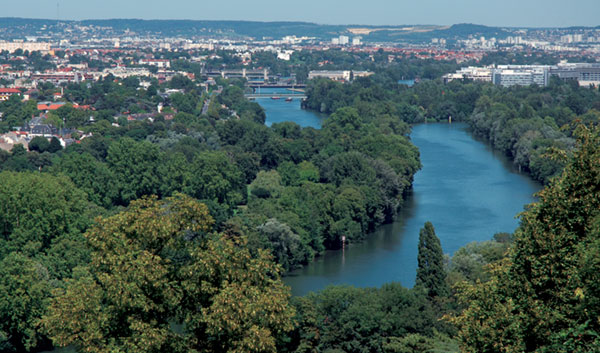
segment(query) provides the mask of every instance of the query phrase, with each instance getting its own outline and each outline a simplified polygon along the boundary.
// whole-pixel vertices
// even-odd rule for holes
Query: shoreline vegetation
[[[78,129],[70,136],[78,141],[63,149],[54,142],[36,141],[29,150],[17,143],[10,152],[0,151],[0,351],[34,352],[69,343],[89,352],[314,352],[403,352],[464,351],[595,351],[600,347],[598,336],[600,189],[599,91],[553,80],[548,87],[518,87],[507,89],[479,83],[424,80],[412,87],[397,84],[401,71],[381,69],[372,77],[355,79],[350,85],[315,79],[308,84],[306,107],[329,115],[320,131],[284,122],[266,128],[264,109],[244,98],[244,81],[217,79],[223,90],[217,95],[209,95],[187,76],[176,76],[166,84],[153,80],[143,89],[137,77],[118,79],[111,75],[91,84],[71,83],[62,88],[66,100],[94,108],[93,114],[68,104],[46,115],[46,120],[64,128]],[[325,250],[339,248],[342,236],[355,243],[378,226],[395,218],[420,166],[419,152],[409,139],[410,123],[449,119],[466,122],[519,166],[547,185],[538,201],[521,215],[522,224],[514,234],[497,234],[488,242],[467,245],[445,260],[432,224],[426,223],[420,235],[418,284],[410,290],[392,282],[377,289],[334,286],[305,297],[291,298],[280,274],[303,265]],[[16,95],[0,103],[2,132],[25,124],[39,112],[35,103],[53,97],[57,89],[50,83],[39,85],[33,100],[23,101]],[[434,78],[443,68],[431,64],[414,68]],[[165,110],[150,121],[142,115],[160,104]],[[387,57],[381,52],[372,57],[376,65],[385,65]],[[167,98],[158,93],[167,89],[178,90]],[[43,57],[29,54],[39,64]]]

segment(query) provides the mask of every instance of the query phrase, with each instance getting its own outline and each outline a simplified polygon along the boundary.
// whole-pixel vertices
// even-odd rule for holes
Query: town
[[[343,29],[343,34],[330,38],[289,35],[276,39],[241,36],[232,32],[203,29],[197,34],[186,37],[163,37],[153,34],[73,22],[24,27],[18,35],[14,28],[0,27],[0,33],[13,40],[0,42],[0,101],[16,100],[33,101],[30,119],[15,124],[0,108],[1,149],[10,150],[16,144],[27,146],[34,137],[58,140],[63,148],[91,135],[67,123],[65,115],[77,115],[89,125],[98,120],[98,104],[92,105],[83,98],[65,93],[82,84],[89,90],[92,84],[109,79],[119,84],[134,85],[157,93],[151,104],[136,102],[113,111],[111,123],[116,126],[122,121],[155,119],[160,113],[166,119],[172,119],[177,111],[169,104],[171,95],[185,93],[185,85],[195,85],[200,93],[203,113],[208,113],[211,94],[221,92],[223,80],[234,78],[243,79],[251,94],[261,87],[288,87],[302,90],[308,80],[321,77],[344,82],[373,74],[371,63],[382,60],[388,64],[407,59],[455,63],[456,73],[446,72],[443,80],[478,80],[506,86],[536,84],[547,85],[552,75],[565,80],[576,80],[582,85],[600,85],[600,64],[594,63],[600,56],[600,29],[502,30],[503,38],[467,37],[432,38],[426,43],[369,42],[364,40],[376,30],[356,28]],[[484,64],[496,55],[517,57],[522,62],[512,65]],[[404,77],[410,83],[429,77]],[[551,57],[559,63],[540,65]],[[435,33],[444,33],[439,27]]]

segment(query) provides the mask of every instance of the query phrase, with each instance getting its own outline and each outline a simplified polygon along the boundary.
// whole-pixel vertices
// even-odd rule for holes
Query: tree
[[[118,191],[118,200],[119,204],[126,205],[131,201],[139,198],[145,195],[154,195],[159,193],[161,182],[159,171],[160,157],[160,152],[157,146],[145,141],[137,142],[130,138],[122,138],[116,142],[112,143],[108,150],[107,160],[110,170],[114,173],[116,184]]]
[[[415,291],[407,289],[396,283],[390,283],[378,288],[357,288],[346,286],[330,286],[319,292],[309,294],[303,297],[294,298],[298,313],[298,328],[295,336],[297,348],[295,352],[350,352],[354,353],[379,352],[407,352],[400,349],[400,343],[411,341],[409,337],[417,335],[421,338],[432,336],[435,318],[426,299]],[[432,348],[432,342],[428,342],[425,348]]]
[[[67,284],[66,288],[56,290],[42,324],[56,344],[63,346],[73,344],[88,352],[275,352],[275,337],[292,328],[293,310],[288,306],[289,289],[282,284],[278,269],[265,250],[258,250],[256,255],[252,255],[246,246],[244,237],[230,238],[222,234],[209,233],[213,222],[206,206],[187,196],[180,195],[161,201],[151,197],[132,201],[127,211],[99,221],[85,236],[92,250],[90,266],[81,269]]]
[[[47,149],[48,152],[53,153],[58,152],[58,151],[62,150],[62,146],[60,142],[57,138],[53,136],[51,139],[51,140]]]
[[[307,261],[308,252],[305,244],[303,244],[299,236],[293,232],[287,224],[281,223],[275,219],[270,219],[258,228],[259,233],[264,236],[268,240],[276,262],[281,265],[286,272],[294,269],[300,266]]]
[[[35,136],[29,143],[28,147],[30,151],[36,151],[40,153],[47,151],[50,146],[50,144],[46,137],[39,136]]]
[[[418,265],[415,286],[421,288],[426,291],[427,295],[431,298],[448,296],[449,292],[446,282],[446,272],[444,268],[444,261],[442,248],[438,237],[436,236],[434,228],[431,222],[426,222],[424,226],[420,231],[419,237],[418,254]]]
[[[105,163],[99,161],[87,152],[80,153],[78,152],[69,152],[59,157],[51,168],[51,173],[62,173],[70,177],[74,184],[83,191],[87,193],[89,200],[100,206],[107,208],[111,208],[117,197],[117,191],[114,184],[114,175]]]
[[[44,301],[49,297],[50,291],[49,273],[41,264],[19,253],[13,253],[0,261],[0,336],[6,336],[8,344],[4,347],[3,352],[23,352],[35,349],[44,342],[45,338],[37,328],[37,322],[44,312],[46,307]]]
[[[8,337],[2,352],[23,352],[33,350],[43,343],[45,338],[37,328],[37,322],[44,312],[46,307],[44,302],[50,295],[50,276],[47,270],[39,263],[19,253],[13,253],[0,260],[0,336]]]
[[[538,194],[539,202],[530,205],[521,216],[521,224],[515,233],[515,242],[509,257],[492,268],[489,282],[459,286],[459,297],[466,306],[465,310],[452,320],[459,326],[459,337],[466,352],[476,352],[534,351],[541,352],[590,352],[600,350],[600,321],[600,294],[599,285],[600,261],[598,261],[600,230],[600,127],[589,128],[581,126],[575,130],[578,137],[578,148],[560,177],[554,179],[551,184]]]
[[[255,180],[251,183],[249,187],[252,194],[253,195],[260,198],[279,197],[283,189],[281,177],[276,170],[270,170],[268,171],[260,171],[257,175]]]
[[[48,249],[55,238],[68,234],[82,233],[87,227],[91,221],[90,212],[95,212],[89,206],[86,195],[74,185],[68,178],[36,173],[25,173],[3,172],[0,175],[0,256],[17,250],[25,254],[33,256]]]
[[[226,154],[221,152],[203,152],[196,155],[191,165],[191,179],[186,184],[190,186],[183,189],[186,193],[200,200],[210,200],[224,205],[231,211],[242,199],[242,195],[246,193],[243,177],[241,173],[233,162],[229,160]]]

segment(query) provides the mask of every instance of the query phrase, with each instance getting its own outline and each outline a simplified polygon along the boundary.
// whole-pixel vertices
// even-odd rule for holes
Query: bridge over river
[[[245,97],[249,99],[265,98],[280,99],[305,99],[307,98],[306,94],[302,93],[291,92],[289,93],[251,93],[245,94]]]

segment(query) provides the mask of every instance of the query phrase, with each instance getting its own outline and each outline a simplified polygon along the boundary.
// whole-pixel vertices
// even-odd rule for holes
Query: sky
[[[17,17],[71,20],[119,18],[163,19],[226,20],[279,21],[303,21],[327,24],[409,25],[418,24],[449,25],[459,23],[472,23],[493,26],[522,27],[544,27],[595,26],[600,25],[600,0],[341,0],[304,0],[300,1],[264,0],[84,0],[21,0],[15,1],[3,0],[0,17]]]

